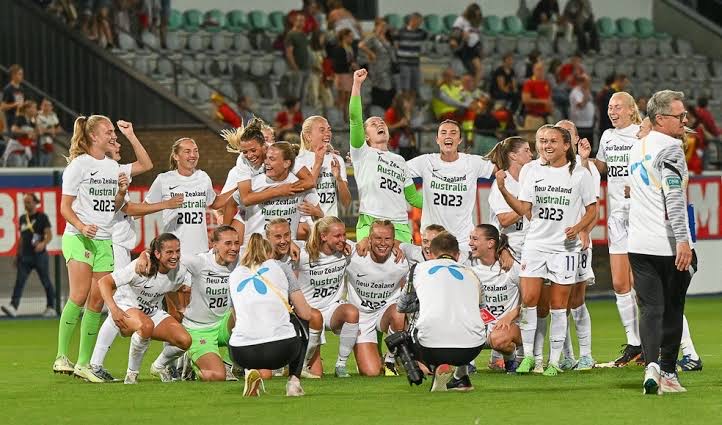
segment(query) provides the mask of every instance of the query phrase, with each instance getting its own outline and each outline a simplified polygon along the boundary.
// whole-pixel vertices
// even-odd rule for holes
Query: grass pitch
[[[88,384],[64,375],[52,375],[51,367],[56,348],[57,320],[0,320],[0,365],[0,399],[2,424],[114,424],[335,424],[487,424],[672,424],[718,424],[722,413],[722,338],[719,330],[721,298],[694,298],[687,301],[687,315],[696,347],[704,362],[704,371],[680,374],[688,393],[657,396],[641,396],[642,367],[636,366],[623,369],[597,369],[587,372],[567,372],[555,378],[539,376],[511,376],[486,370],[489,351],[484,351],[476,361],[481,371],[471,377],[476,390],[470,393],[429,393],[429,380],[419,387],[410,387],[404,377],[337,379],[329,375],[318,381],[303,380],[306,397],[295,399],[285,398],[285,379],[276,378],[265,383],[268,393],[259,399],[241,398],[242,383],[219,383],[185,382],[163,384],[150,378],[147,368],[162,346],[155,341],[145,357],[139,385],[107,384]],[[588,303],[593,322],[593,355],[598,362],[606,362],[617,357],[624,335],[613,300],[599,300]],[[117,378],[123,378],[127,360],[128,339],[118,339],[109,353],[106,365]],[[327,373],[333,369],[338,340],[332,337],[322,351]],[[348,371],[356,371],[351,358]],[[71,346],[77,351],[77,336]]]

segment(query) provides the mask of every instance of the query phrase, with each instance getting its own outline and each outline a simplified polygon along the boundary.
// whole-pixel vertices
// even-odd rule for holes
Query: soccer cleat
[[[196,379],[196,375],[191,363],[190,357],[187,352],[177,359],[175,367],[171,367],[171,371],[175,370],[174,376],[174,380],[190,381],[194,381]]]
[[[504,370],[505,370],[507,374],[512,374],[516,373],[516,370],[519,365],[519,363],[514,359],[509,359],[511,360],[506,360],[505,363]]]
[[[643,394],[650,395],[662,395],[662,390],[660,386],[660,372],[658,367],[655,363],[651,363],[646,367],[644,376],[643,387]]]
[[[139,372],[137,371],[127,370],[126,375],[124,380],[124,384],[137,384],[138,382],[138,378]]]
[[[676,372],[670,373],[662,371],[660,375],[659,385],[662,393],[670,393],[687,392],[686,388],[683,387],[680,383]]]
[[[696,359],[692,359],[690,355],[684,355],[682,359],[677,362],[678,370],[683,371],[701,371],[703,367],[701,358]]]
[[[524,358],[521,363],[520,363],[516,369],[516,373],[521,374],[527,374],[531,372],[535,365],[535,361],[533,357],[524,357]]]
[[[574,368],[574,370],[581,371],[591,370],[595,366],[596,362],[595,361],[591,356],[587,355],[583,356],[581,356],[577,364]]]
[[[542,374],[544,371],[543,360],[541,359],[535,359],[534,367],[532,371],[533,373],[538,374]]]
[[[477,369],[475,365],[476,364],[470,363],[467,367],[467,371],[469,375],[477,373]]]
[[[173,381],[173,376],[170,371],[168,367],[164,367],[160,368],[157,367],[153,361],[150,367],[150,375],[153,376],[158,377],[161,381],[165,383]]]
[[[106,381],[100,376],[96,375],[90,366],[82,366],[76,364],[74,370],[73,375],[76,377],[92,383],[103,383]]]
[[[4,305],[0,307],[1,310],[8,316],[14,318],[17,316],[17,309],[12,305]]]
[[[295,397],[304,396],[305,393],[302,387],[299,379],[295,378],[292,378],[287,381],[286,388],[286,396],[291,397]]]
[[[560,370],[566,371],[575,369],[577,365],[577,361],[572,357],[570,357],[564,356],[560,362],[558,366],[562,369]]]
[[[447,364],[443,364],[436,367],[432,381],[430,392],[438,392],[447,391],[447,385],[453,376],[454,368]]]
[[[259,397],[263,386],[263,381],[261,375],[259,371],[255,369],[250,369],[246,374],[244,380],[244,384],[243,397]]]
[[[51,307],[47,307],[42,314],[42,317],[49,318],[54,318],[58,316],[57,311],[53,308]]]
[[[288,376],[288,372],[285,366],[281,368],[272,370],[272,376],[275,377],[279,377]]]
[[[552,363],[549,363],[547,367],[543,372],[543,376],[551,377],[556,376],[564,372],[563,371],[563,370],[559,368],[560,367]]]
[[[226,375],[225,381],[238,381],[238,377],[235,376],[233,372],[233,365],[228,363],[224,362],[224,366]]]
[[[55,359],[53,366],[53,373],[60,373],[64,374],[73,375],[75,365],[65,356],[60,356]]]
[[[450,391],[468,392],[473,390],[474,388],[472,384],[468,375],[465,375],[461,378],[458,379],[452,376],[452,378],[446,385],[447,390]]]
[[[399,376],[399,374],[396,368],[396,364],[392,362],[385,362],[384,365],[384,375],[387,376]]]
[[[337,366],[335,367],[335,371],[334,373],[337,378],[350,378],[351,376],[347,371],[345,364],[344,366]]]
[[[304,368],[301,373],[301,378],[308,379],[321,379],[321,376],[313,373],[308,368]]]
[[[626,344],[621,352],[622,355],[618,358],[614,360],[615,367],[623,367],[634,361],[637,361],[640,357],[642,353],[642,350],[641,346],[635,346]]]
[[[497,371],[501,371],[505,370],[504,365],[504,359],[502,358],[491,359],[487,367],[491,370]]]
[[[109,372],[107,369],[106,369],[101,365],[91,365],[90,367],[95,375],[101,377],[106,383],[117,382],[118,380],[113,377]]]
[[[167,365],[167,369],[173,381],[179,381],[184,380],[181,372],[176,366],[172,365]],[[191,368],[191,376],[187,380],[195,380],[195,373],[194,373]]]

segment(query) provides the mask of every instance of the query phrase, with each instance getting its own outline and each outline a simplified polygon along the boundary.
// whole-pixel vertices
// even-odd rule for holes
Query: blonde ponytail
[[[318,220],[314,224],[306,246],[310,261],[313,262],[318,260],[320,256],[321,244],[322,244],[321,235],[327,233],[333,224],[345,224],[340,219],[334,216],[327,216]]]
[[[240,260],[240,264],[252,270],[254,270],[261,264],[271,258],[273,258],[273,249],[270,243],[258,233],[253,233],[250,238],[245,251]]]
[[[68,163],[69,163],[76,158],[84,154],[88,154],[92,143],[90,138],[90,134],[94,133],[96,127],[99,122],[104,120],[112,124],[108,117],[101,115],[91,115],[90,117],[80,116],[75,120],[72,137],[70,142],[69,155],[66,159]]]

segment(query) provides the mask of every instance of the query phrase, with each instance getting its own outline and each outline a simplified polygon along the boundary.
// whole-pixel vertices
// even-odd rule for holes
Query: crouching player
[[[348,284],[348,301],[359,310],[359,334],[354,351],[360,374],[368,376],[379,376],[383,370],[377,342],[377,332],[386,332],[390,334],[403,330],[405,316],[397,311],[396,303],[408,272],[408,266],[405,260],[398,262],[392,257],[395,230],[393,222],[386,220],[376,220],[371,224],[369,240],[370,252],[364,257],[355,252],[345,272]],[[387,374],[396,375],[394,357],[388,352],[384,364]]]
[[[99,281],[99,289],[115,323],[124,337],[131,336],[136,341],[131,346],[125,384],[136,384],[143,357],[152,339],[167,342],[184,351],[191,346],[191,337],[179,322],[162,309],[159,304],[166,294],[177,298],[176,291],[189,284],[186,280],[187,270],[183,267],[179,267],[180,255],[180,243],[177,237],[169,233],[163,233],[151,242],[149,250],[152,254],[149,259],[151,263],[148,272],[140,274],[136,273],[136,259],[127,266],[104,277]]]

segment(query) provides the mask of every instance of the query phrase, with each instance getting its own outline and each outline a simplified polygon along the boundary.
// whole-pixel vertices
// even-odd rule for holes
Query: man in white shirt
[[[629,156],[629,174],[630,200],[628,249],[640,310],[640,335],[646,362],[646,367],[643,387],[645,394],[661,394],[665,392],[686,392],[685,388],[680,385],[676,371],[676,364],[682,333],[685,296],[693,273],[696,268],[696,257],[691,248],[691,239],[689,230],[686,191],[688,180],[688,171],[680,138],[684,134],[687,115],[683,101],[684,93],[668,90],[663,90],[654,94],[648,102],[647,110],[652,126],[652,132],[631,148]]]

